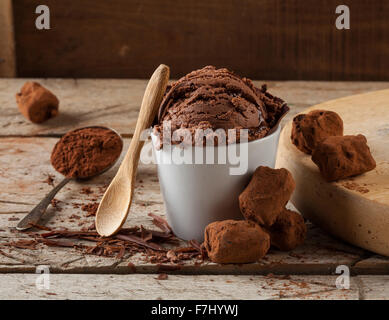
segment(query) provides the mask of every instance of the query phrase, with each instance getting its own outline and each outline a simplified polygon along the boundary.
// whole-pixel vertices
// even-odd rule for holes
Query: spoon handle
[[[142,136],[144,130],[149,129],[158,112],[160,105],[168,83],[170,71],[168,66],[161,64],[154,72],[149,81],[144,94],[134,133],[129,148],[123,161],[123,166],[133,181],[132,175],[135,171],[139,160],[141,150],[144,143]]]
[[[107,189],[101,201],[96,214],[96,230],[102,236],[110,236],[116,233],[121,227],[126,220],[131,204],[133,196],[136,173],[142,147],[144,143],[142,133],[151,127],[153,121],[156,116],[167,86],[170,71],[168,66],[164,65],[160,65],[154,72],[149,81],[144,94],[135,130],[128,150],[116,175]]]
[[[57,185],[45,196],[38,205],[27,214],[18,224],[16,228],[16,229],[21,231],[26,230],[32,227],[34,225],[32,224],[37,224],[42,215],[44,214],[48,206],[51,202],[51,201],[58,192],[61,189],[73,178],[65,178]]]

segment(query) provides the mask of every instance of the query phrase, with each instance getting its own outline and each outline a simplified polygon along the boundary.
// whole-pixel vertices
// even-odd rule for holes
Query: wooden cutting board
[[[333,235],[355,245],[389,257],[389,90],[382,90],[369,93],[351,96],[322,103],[307,109],[304,113],[317,109],[331,110],[337,112],[342,118],[344,122],[344,135],[364,134],[367,138],[369,147],[377,163],[376,169],[365,174],[331,183],[327,183],[320,175],[318,167],[312,162],[311,157],[298,150],[292,143],[290,138],[292,122],[290,122],[285,126],[281,134],[276,166],[287,168],[292,174],[296,182],[296,188],[291,200],[295,207],[307,218]]]

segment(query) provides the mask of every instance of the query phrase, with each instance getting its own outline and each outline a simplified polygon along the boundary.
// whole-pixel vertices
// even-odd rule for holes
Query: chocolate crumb
[[[81,206],[81,210],[87,212],[87,217],[90,216],[95,216],[99,205],[99,203],[95,202],[91,203],[85,204]]]
[[[51,200],[51,203],[52,207],[59,211],[63,211],[61,210],[63,209],[58,206],[61,201],[54,198],[54,199]]]
[[[54,186],[54,175],[48,174],[47,173],[47,177],[46,180],[42,181],[44,182],[51,186]]]
[[[81,189],[80,193],[83,194],[88,195],[93,194],[93,192],[91,188],[89,187],[85,187]]]
[[[127,266],[130,268],[133,273],[137,272],[136,271],[136,267],[134,263],[130,262],[129,262]]]
[[[156,279],[159,280],[167,280],[168,279],[168,275],[165,273],[160,273]]]
[[[358,184],[354,182],[347,182],[341,185],[350,190],[356,191],[363,194],[370,192],[370,190],[363,186],[361,186]]]

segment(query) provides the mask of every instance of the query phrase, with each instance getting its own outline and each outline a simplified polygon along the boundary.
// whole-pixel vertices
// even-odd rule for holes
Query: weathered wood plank
[[[50,288],[39,290],[36,286],[37,274],[8,274],[0,276],[0,282],[2,286],[0,292],[0,299],[108,299],[129,299],[172,300],[181,299],[185,300],[198,299],[204,300],[213,299],[277,300],[284,299],[326,299],[357,300],[359,295],[358,288],[351,278],[351,288],[347,290],[337,289],[335,285],[336,276],[294,276],[285,279],[281,278],[258,276],[223,276],[201,275],[189,276],[171,275],[165,280],[157,280],[157,275],[87,275],[69,274],[65,275],[49,274]]]
[[[94,0],[72,1],[45,0],[52,16],[50,30],[37,30],[34,25],[37,15],[33,12],[41,2],[37,0],[18,0],[14,2],[17,52],[20,75],[28,77],[124,77],[148,78],[155,67],[162,62],[171,66],[174,76],[180,76],[194,69],[209,64],[228,67],[251,78],[286,79],[371,80],[388,80],[389,63],[387,57],[389,38],[387,31],[389,6],[386,0],[367,1],[363,0],[326,0],[316,1],[314,7],[301,0],[246,1],[202,0],[177,1],[173,0],[120,0],[102,1],[97,5]],[[339,4],[349,5],[351,12],[351,29],[339,31],[335,26],[336,15],[335,10]]]
[[[360,298],[366,300],[389,300],[389,276],[374,276],[358,276],[357,279],[360,294]]]
[[[56,142],[57,138],[32,138],[10,137],[0,139],[0,182],[2,186],[0,197],[0,230],[0,241],[11,238],[15,239],[28,237],[23,233],[16,233],[14,228],[18,220],[36,204],[52,188],[45,181],[48,173],[54,175],[56,184],[60,181],[60,176],[51,167],[49,159],[52,148]],[[280,273],[291,274],[332,274],[338,265],[343,264],[351,266],[365,255],[364,251],[330,238],[317,228],[310,224],[307,242],[292,252],[281,252],[273,249],[264,259],[257,263],[244,265],[226,265],[222,266],[207,262],[201,265],[196,265],[191,261],[185,264],[177,273],[254,274]],[[35,265],[49,264],[55,272],[100,273],[133,273],[132,269],[127,266],[129,262],[136,264],[136,272],[158,272],[158,265],[147,263],[143,256],[139,255],[121,260],[91,256],[82,256],[75,249],[49,248],[42,246],[36,251],[14,249],[8,256],[0,255],[0,272],[34,272]],[[60,201],[57,208],[50,207],[45,217],[46,224],[51,227],[66,227],[70,229],[79,229],[83,226],[89,226],[93,221],[93,217],[86,217],[86,213],[73,205],[98,201],[118,166],[118,163],[115,168],[98,177],[86,182],[72,182],[57,195],[56,199]],[[141,225],[153,227],[147,213],[151,212],[164,216],[163,202],[159,189],[158,180],[155,165],[140,164],[138,174],[134,202],[126,226]],[[90,187],[94,194],[86,195],[81,192],[84,187]],[[128,147],[129,139],[125,139],[125,148]],[[80,219],[72,218],[71,215],[78,215]]]
[[[86,79],[80,80],[66,79],[36,79],[54,92],[60,100],[60,112],[59,116],[40,125],[32,124],[19,113],[15,99],[15,95],[27,79],[0,79],[0,136],[59,136],[74,128],[90,125],[105,125],[113,128],[125,136],[131,136],[134,130],[139,108],[147,82],[146,80],[100,80]],[[291,105],[291,110],[283,122],[288,120],[297,113],[314,104],[344,96],[370,91],[388,88],[389,82],[341,82],[267,81],[254,81],[258,85],[268,83],[269,91],[285,99]]]
[[[0,3],[0,77],[16,77],[16,66],[15,49],[14,32],[13,17],[12,0],[2,0]]]
[[[132,134],[136,121],[142,97],[147,81],[137,80],[124,81],[116,80],[93,81],[87,80],[64,80],[58,79],[42,80],[38,81],[57,95],[60,101],[60,114],[49,121],[39,125],[31,123],[19,113],[15,99],[15,95],[26,80],[22,79],[10,79],[8,80],[0,80],[0,111],[2,115],[0,122],[0,136],[6,136],[10,135],[21,136],[52,135],[56,136],[61,135],[72,129],[90,125],[101,125],[114,128],[124,135]]]
[[[389,274],[389,258],[387,257],[382,256],[378,255],[373,255],[356,263],[353,268],[355,273],[360,274],[370,274],[368,275],[374,274],[381,275],[385,274]]]

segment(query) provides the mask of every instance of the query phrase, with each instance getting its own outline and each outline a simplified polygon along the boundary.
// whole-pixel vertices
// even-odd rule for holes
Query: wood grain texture
[[[45,181],[48,174],[54,174],[56,184],[62,177],[51,167],[49,158],[51,150],[58,139],[41,137],[25,138],[0,138],[0,182],[2,186],[0,197],[0,236],[0,244],[10,238],[15,239],[29,237],[24,233],[15,231],[16,224],[51,188]],[[339,264],[352,266],[366,255],[364,251],[335,240],[329,237],[316,227],[309,225],[309,231],[306,243],[292,252],[281,252],[273,249],[264,259],[257,263],[242,265],[219,265],[208,262],[196,266],[193,261],[189,261],[175,272],[187,274],[264,274],[273,273],[296,274],[332,274]],[[34,272],[36,265],[47,264],[56,272],[91,273],[131,273],[135,272],[128,266],[129,262],[134,263],[137,272],[154,273],[158,271],[158,266],[147,262],[144,256],[138,255],[120,260],[90,255],[82,255],[76,250],[69,248],[56,248],[43,246],[36,250],[13,249],[9,256],[0,255],[0,272]],[[75,208],[73,204],[83,204],[98,201],[104,192],[104,188],[112,179],[120,164],[116,164],[114,168],[98,177],[82,183],[70,182],[55,198],[60,201],[57,209],[49,207],[42,221],[48,226],[57,228],[66,227],[73,231],[89,225],[94,221],[93,217],[86,217],[86,213],[79,208]],[[150,212],[164,217],[164,209],[162,197],[160,193],[156,169],[155,165],[147,165],[140,163],[134,193],[134,200],[125,227],[137,225],[152,228],[151,218],[146,215]],[[94,194],[88,195],[82,194],[81,189],[90,186]],[[129,146],[129,139],[125,139],[124,150]],[[71,218],[76,214],[80,219]],[[7,253],[7,249],[1,249]]]
[[[94,125],[101,125],[110,127],[116,130],[125,137],[131,137],[134,131],[136,122],[144,91],[148,80],[117,79],[34,79],[53,92],[60,99],[59,115],[40,125],[34,124],[28,121],[19,113],[15,99],[15,95],[26,81],[32,79],[0,79],[0,136],[60,136],[73,128]],[[328,100],[365,92],[389,88],[389,82],[327,82],[287,81],[253,81],[258,86],[267,83],[270,92],[286,100],[292,109],[281,123],[285,123],[295,115],[308,107]]]
[[[361,299],[366,300],[388,300],[389,294],[389,276],[359,276],[358,278],[360,291],[359,295]]]
[[[130,136],[133,131],[142,97],[147,81],[139,80],[89,80],[37,79],[60,97],[62,115],[41,126],[30,124],[18,113],[14,99],[14,95],[26,79],[2,79],[0,83],[0,180],[2,187],[0,194],[0,242],[13,238],[26,237],[23,233],[14,234],[15,219],[19,219],[31,209],[51,187],[45,181],[48,174],[54,174],[56,184],[60,179],[60,175],[55,172],[49,163],[49,156],[58,136],[72,128],[89,124],[101,124],[114,127],[122,134]],[[389,274],[389,259],[375,255],[331,238],[318,228],[309,223],[309,235],[305,245],[290,253],[284,253],[274,250],[260,263],[241,266],[235,265],[222,266],[210,263],[195,266],[190,262],[177,272],[189,274],[266,274],[271,273],[298,274],[332,274],[338,265],[343,264],[350,266],[352,272],[360,274]],[[0,254],[0,273],[15,272],[35,272],[36,265],[47,264],[51,266],[52,272],[65,273],[110,273],[127,274],[134,271],[128,267],[128,261],[136,264],[136,273],[154,273],[158,271],[157,265],[146,263],[142,255],[120,260],[94,256],[84,256],[75,250],[67,248],[48,248],[43,246],[35,251],[16,249],[7,257]],[[353,82],[268,82],[271,91],[286,99],[292,107],[287,119],[311,105],[343,96],[389,87],[389,83],[371,82],[367,83]],[[51,227],[65,227],[76,229],[93,223],[93,217],[85,217],[85,212],[73,207],[74,203],[92,203],[95,196],[80,194],[81,188],[88,186],[101,198],[104,187],[110,182],[119,165],[99,177],[87,182],[69,184],[58,196],[60,210],[48,209],[45,222]],[[163,202],[159,187],[155,165],[140,164],[134,194],[134,201],[126,226],[142,224],[146,227],[152,227],[148,212],[164,216]],[[70,218],[73,214],[80,215],[80,220]],[[129,139],[125,139],[125,148],[129,147]]]
[[[38,290],[35,285],[37,274],[8,274],[0,276],[0,281],[3,285],[0,294],[0,299],[71,299],[75,300],[80,299],[126,299],[136,300],[140,299],[163,300],[206,300],[213,299],[238,300],[242,299],[249,300],[288,300],[292,299],[303,300],[321,299],[330,300],[358,300],[360,288],[352,278],[350,289],[346,290],[337,289],[335,285],[336,276],[294,276],[287,279],[259,276],[221,276],[205,275],[189,276],[171,275],[165,280],[157,280],[157,275],[91,275],[69,274],[65,275],[55,274],[50,274],[50,288]],[[377,282],[383,277],[375,278],[367,277],[363,279],[368,286],[371,281]],[[365,291],[375,288],[366,286]],[[370,293],[370,297],[374,297],[374,293]],[[378,293],[382,298],[382,292]]]
[[[363,80],[389,80],[389,61],[387,57],[389,50],[389,2],[384,0],[367,1],[363,0],[321,0],[314,3],[302,0],[248,0],[216,1],[198,0],[176,1],[140,0],[82,1],[64,0],[60,1],[48,0],[44,3],[51,9],[51,30],[36,30],[35,25],[35,7],[41,3],[37,0],[19,0],[14,2],[18,75],[25,77],[121,77],[148,78],[157,65],[164,63],[170,66],[173,77],[179,77],[194,69],[210,64],[227,67],[245,76],[258,79]],[[349,5],[351,12],[351,29],[341,31],[335,28],[335,9],[340,4]]]
[[[13,12],[12,9],[12,0],[1,0],[0,3],[0,77],[15,77],[16,75],[15,47],[14,38]]]

